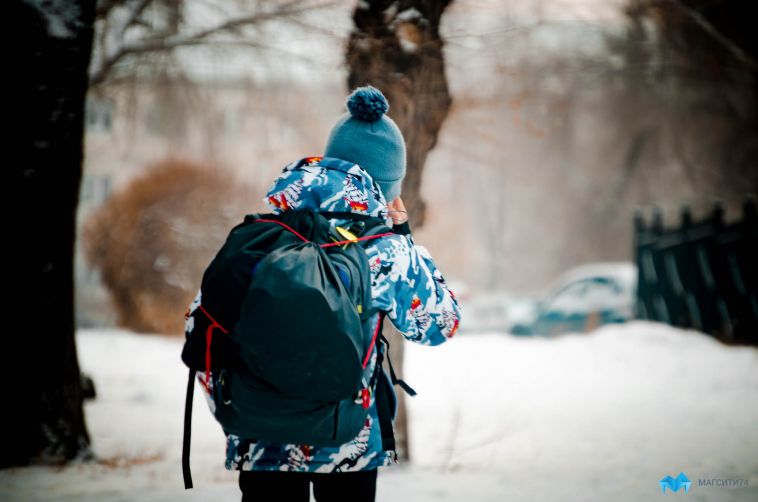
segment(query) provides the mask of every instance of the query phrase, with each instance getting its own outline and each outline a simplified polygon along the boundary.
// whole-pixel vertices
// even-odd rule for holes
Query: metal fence
[[[683,207],[678,228],[665,229],[661,210],[655,209],[648,224],[640,211],[635,216],[635,258],[638,268],[637,316],[711,334],[726,342],[758,345],[758,219],[755,196],[749,195],[745,198],[741,220],[725,224],[723,206],[717,202],[709,216],[694,222],[689,208]]]

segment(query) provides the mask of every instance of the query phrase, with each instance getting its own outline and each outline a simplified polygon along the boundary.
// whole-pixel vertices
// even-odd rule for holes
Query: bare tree
[[[199,25],[197,19],[188,19],[186,2],[182,0],[99,0],[97,9],[96,40],[90,72],[90,85],[95,88],[112,82],[135,77],[136,68],[145,68],[154,72],[163,65],[173,64],[177,71],[181,70],[174,59],[176,49],[195,46],[231,48],[267,48],[256,32],[256,27],[270,20],[293,18],[306,12],[335,5],[335,0],[239,0],[235,1],[211,0],[195,3],[193,7],[213,20],[207,25]]]
[[[76,214],[83,156],[82,144],[87,72],[92,47],[95,0],[63,0],[52,2],[14,0],[3,4],[4,18],[14,21],[14,43],[8,67],[15,69],[10,91],[9,141],[13,186],[7,190],[14,195],[13,214],[6,220],[9,260],[6,302],[8,314],[5,374],[9,377],[2,431],[3,446],[0,456],[0,467],[38,463],[58,463],[74,458],[92,458],[82,408],[83,395],[75,343],[73,265]]]
[[[656,136],[675,163],[680,166],[693,190],[701,191],[709,187],[720,186],[722,193],[740,205],[743,191],[758,190],[758,171],[755,167],[758,156],[758,45],[754,36],[748,4],[734,0],[631,0],[626,11],[632,28],[628,42],[631,61],[644,64],[646,82],[637,76],[636,82],[644,83],[648,96],[662,112]],[[647,50],[634,49],[641,46]]]
[[[209,97],[203,92],[196,79],[189,71],[188,60],[206,61],[246,55],[253,51],[287,52],[285,48],[266,43],[265,25],[278,21],[297,22],[308,13],[339,4],[337,0],[197,0],[189,2],[182,0],[100,0],[98,3],[95,42],[90,70],[90,90],[94,96],[112,99],[120,93],[126,106],[125,115],[133,120],[142,106],[151,106],[143,101],[151,90],[156,103],[160,101],[160,112],[166,119],[182,124],[188,112],[192,114],[208,129],[207,140],[211,149],[217,116]],[[181,57],[183,52],[202,48],[202,52],[191,52],[193,58]]]
[[[349,67],[348,84],[349,89],[369,84],[380,89],[387,97],[390,103],[389,114],[402,130],[407,146],[407,173],[403,183],[403,199],[408,210],[411,224],[415,229],[424,224],[425,205],[420,195],[423,170],[428,153],[435,146],[438,134],[450,108],[452,100],[448,90],[439,27],[442,16],[451,0],[368,0],[358,2],[353,15],[355,28],[348,41],[346,59]],[[399,454],[408,458],[407,414],[403,396],[400,395],[396,430]],[[393,330],[391,355],[399,368],[403,367],[403,345],[400,336]]]

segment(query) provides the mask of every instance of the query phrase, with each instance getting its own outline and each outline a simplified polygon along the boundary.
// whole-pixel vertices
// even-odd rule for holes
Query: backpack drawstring
[[[392,235],[396,235],[393,231],[384,233],[352,239],[322,244],[318,245],[323,248],[328,247],[352,243]],[[285,228],[296,235],[298,237],[305,242],[311,242],[306,238],[285,223],[276,220],[266,219],[258,219],[253,222],[260,222],[275,223]]]

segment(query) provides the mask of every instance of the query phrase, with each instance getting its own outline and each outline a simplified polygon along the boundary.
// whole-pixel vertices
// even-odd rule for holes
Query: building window
[[[105,133],[110,132],[112,127],[113,103],[110,99],[104,98],[88,97],[86,100],[85,110],[86,122],[86,131],[90,133]]]
[[[105,175],[85,175],[81,185],[80,201],[85,204],[94,206],[102,204],[108,197],[111,191],[111,180],[109,176]]]

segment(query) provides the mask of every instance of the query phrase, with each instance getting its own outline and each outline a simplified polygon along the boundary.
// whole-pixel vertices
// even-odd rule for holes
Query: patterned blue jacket
[[[458,303],[425,248],[414,243],[410,235],[392,235],[371,240],[366,248],[370,266],[373,307],[385,312],[395,326],[408,340],[427,345],[437,345],[452,337],[459,325],[461,313]],[[307,157],[288,164],[266,195],[265,201],[274,213],[301,208],[310,208],[325,211],[348,211],[387,218],[387,205],[381,190],[366,171],[356,164],[330,157]],[[395,451],[383,451],[375,402],[372,394],[364,426],[354,439],[338,447],[329,447],[256,441],[232,435],[227,436],[225,467],[230,470],[268,470],[329,472],[366,470],[392,464],[396,456]],[[213,374],[206,384],[204,372],[197,373],[209,405],[212,410],[215,404],[205,388],[213,385]],[[377,356],[374,350],[365,374],[372,375]],[[191,313],[200,302],[199,294],[190,306]],[[334,225],[345,224],[346,220],[334,219],[329,222]],[[371,325],[376,325],[379,313],[374,315]]]

